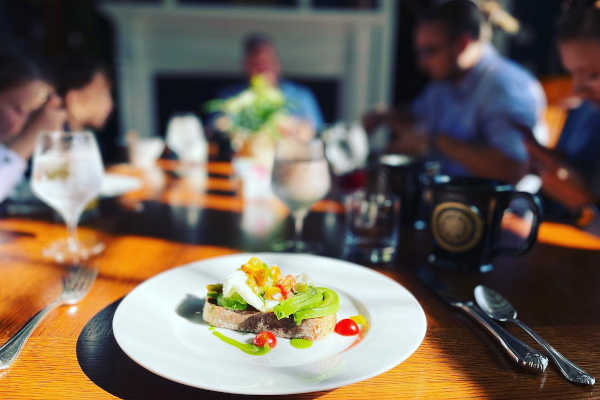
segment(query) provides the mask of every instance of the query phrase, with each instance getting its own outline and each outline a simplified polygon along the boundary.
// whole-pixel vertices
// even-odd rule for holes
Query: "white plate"
[[[406,359],[418,348],[426,333],[426,318],[420,305],[406,289],[394,281],[374,271],[345,261],[308,255],[265,253],[256,255],[269,264],[279,264],[283,274],[306,272],[317,284],[335,289],[340,296],[341,306],[337,320],[361,313],[367,318],[371,326],[363,340],[350,347],[357,337],[346,337],[333,333],[304,350],[293,348],[286,339],[278,338],[277,346],[265,356],[248,355],[212,336],[207,324],[202,321],[200,308],[194,317],[183,318],[177,311],[185,300],[189,305],[189,295],[204,297],[206,284],[221,282],[229,274],[249,259],[253,254],[240,254],[204,260],[164,272],[139,285],[121,302],[114,315],[113,330],[117,342],[126,354],[140,365],[157,374],[173,381],[200,388],[222,392],[259,395],[289,394],[327,390],[346,385],[378,375],[394,367]],[[249,341],[254,335],[218,329],[227,336],[243,341]]]
[[[100,193],[101,196],[108,197],[112,197],[122,195],[131,191],[140,189],[142,186],[141,180],[137,178],[125,175],[110,173],[105,173],[102,182]]]

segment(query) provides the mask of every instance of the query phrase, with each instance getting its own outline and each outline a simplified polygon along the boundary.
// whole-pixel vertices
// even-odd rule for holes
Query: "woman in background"
[[[563,137],[555,150],[548,150],[538,145],[531,137],[526,142],[535,169],[542,179],[544,193],[567,209],[574,218],[576,225],[600,235],[600,217],[597,206],[600,199],[600,131],[592,132],[579,130]],[[586,130],[593,130],[600,127],[594,120],[588,115],[600,113],[600,1],[574,0],[560,19],[558,30],[559,49],[563,64],[573,77],[573,90],[575,95],[585,100],[584,106],[586,121],[581,121]]]
[[[6,198],[22,178],[27,166],[27,161],[33,153],[37,136],[40,131],[61,129],[66,119],[66,113],[62,106],[62,100],[54,94],[53,88],[39,66],[31,59],[22,54],[16,52],[4,51],[0,56],[0,202]]]
[[[93,57],[86,55],[70,55],[57,62],[56,82],[58,94],[62,97],[67,114],[67,121],[69,130],[82,130],[86,129],[99,130],[103,128],[113,108],[113,100],[111,90],[111,82],[107,69],[103,63]]]

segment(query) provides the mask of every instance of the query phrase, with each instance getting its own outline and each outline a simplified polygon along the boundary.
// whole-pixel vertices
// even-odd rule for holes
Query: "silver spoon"
[[[517,312],[509,302],[498,293],[482,285],[478,285],[474,291],[475,300],[481,309],[491,318],[503,322],[512,322],[519,326],[541,345],[555,363],[560,371],[566,379],[573,383],[587,385],[595,385],[595,378],[584,371],[557,351],[549,344],[526,325],[517,318]]]

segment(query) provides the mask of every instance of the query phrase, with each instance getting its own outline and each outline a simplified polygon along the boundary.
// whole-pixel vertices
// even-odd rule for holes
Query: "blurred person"
[[[557,146],[554,150],[549,150],[537,145],[531,138],[525,142],[532,156],[534,169],[542,179],[542,189],[545,194],[565,208],[578,226],[586,228],[596,234],[600,234],[600,219],[597,206],[600,201],[600,1],[574,1],[561,18],[558,28],[558,39],[560,55],[564,66],[572,75],[574,95],[586,100],[580,107],[572,111],[567,120]]]
[[[56,81],[58,93],[63,99],[67,115],[67,125],[70,130],[79,130],[90,129],[96,131],[103,128],[113,109],[113,101],[111,89],[111,81],[107,69],[103,63],[93,57],[84,55],[70,55],[57,62]]]
[[[27,162],[33,153],[37,136],[40,131],[61,129],[66,119],[66,113],[62,106],[61,98],[54,94],[54,90],[40,66],[31,59],[21,53],[7,51],[0,54],[0,177],[0,201],[4,200],[21,180],[27,167]]]
[[[393,135],[390,151],[428,157],[442,161],[442,172],[451,175],[473,175],[515,182],[523,176],[527,166],[528,156],[521,132],[513,126],[511,122],[517,122],[534,130],[540,139],[545,137],[545,127],[541,120],[546,103],[543,91],[538,81],[521,67],[498,54],[488,42],[485,28],[485,19],[481,11],[472,0],[451,0],[430,9],[420,17],[415,32],[414,43],[420,67],[432,80],[410,107],[402,110],[369,112],[362,120],[368,132],[383,123],[388,125]]]
[[[323,127],[323,119],[321,110],[315,97],[309,89],[301,85],[292,82],[281,78],[281,64],[274,44],[268,36],[254,33],[249,35],[245,38],[243,47],[244,55],[243,64],[244,72],[248,81],[254,76],[261,75],[272,85],[278,87],[286,99],[288,111],[291,115],[301,120],[309,122],[314,132],[319,132]],[[235,96],[247,88],[247,84],[227,88],[220,92],[218,97],[225,99]]]

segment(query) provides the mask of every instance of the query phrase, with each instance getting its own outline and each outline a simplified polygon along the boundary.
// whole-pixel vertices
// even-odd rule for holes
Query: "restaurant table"
[[[90,293],[77,305],[53,310],[34,332],[16,362],[8,369],[0,372],[0,399],[161,399],[246,398],[184,386],[153,374],[129,359],[118,346],[112,332],[112,317],[121,299],[143,281],[169,269],[193,261],[239,252],[266,251],[272,241],[292,234],[286,208],[276,200],[244,200],[229,162],[210,162],[204,172],[185,174],[177,162],[161,160],[160,167],[143,173],[128,165],[115,165],[109,171],[142,177],[143,188],[120,197],[103,199],[81,219],[80,235],[104,241],[107,250],[88,262],[100,270]],[[415,271],[424,261],[431,245],[428,232],[405,229],[400,232],[397,260],[386,265],[365,265],[387,275],[411,291],[422,306],[427,318],[427,333],[421,346],[405,362],[378,376],[331,391],[284,396],[293,399],[422,399],[479,399],[483,398],[570,399],[600,398],[600,389],[567,383],[551,363],[543,375],[534,375],[516,368],[487,333],[461,313],[442,303],[417,280]],[[453,278],[469,291],[478,282],[498,290],[517,307],[520,317],[561,352],[597,378],[600,373],[600,239],[559,224],[544,223],[541,228],[538,242],[527,255],[516,258],[498,258],[489,273],[453,273]],[[50,209],[40,204],[24,212],[18,207],[5,207],[0,223],[0,342],[5,342],[35,313],[59,294],[65,267],[43,258],[41,250],[53,240],[65,235],[65,226]],[[344,216],[339,202],[332,198],[316,203],[306,221],[304,238],[322,242],[327,256],[343,258]],[[539,348],[513,325],[505,328],[534,347]]]

